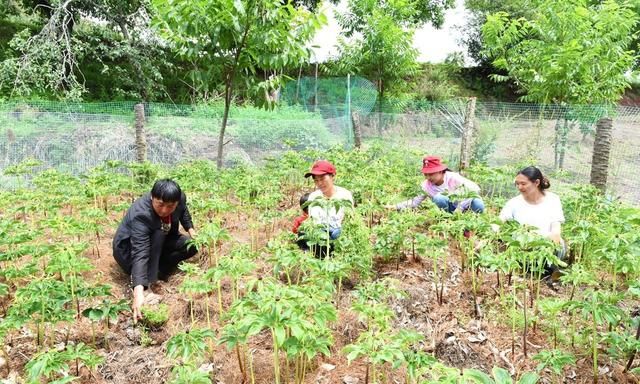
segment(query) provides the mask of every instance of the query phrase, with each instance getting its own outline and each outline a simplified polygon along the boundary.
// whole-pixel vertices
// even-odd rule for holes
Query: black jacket
[[[163,241],[164,237],[155,236],[161,229],[162,221],[153,209],[150,192],[137,199],[132,205],[131,205],[117,230],[113,240],[114,257],[122,259],[118,263],[125,262],[130,268],[133,286],[141,285],[148,286],[148,275],[150,254],[152,247],[152,241]],[[179,222],[187,231],[193,227],[192,220],[186,202],[186,195],[182,193],[178,206],[171,216],[171,228],[166,236],[179,236]],[[162,244],[157,244],[153,248],[157,248]]]

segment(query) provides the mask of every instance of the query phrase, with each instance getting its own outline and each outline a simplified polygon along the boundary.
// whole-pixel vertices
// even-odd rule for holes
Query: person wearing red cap
[[[310,194],[308,200],[311,201],[318,199],[341,200],[348,200],[353,207],[354,202],[352,194],[349,190],[338,186],[334,184],[336,169],[332,163],[326,160],[319,160],[314,163],[310,171],[305,174],[305,178],[312,177],[316,188],[318,188]],[[340,235],[342,222],[346,211],[343,208],[335,209],[335,207],[325,208],[311,204],[309,208],[309,215],[316,224],[322,224],[328,226],[330,239],[334,240]]]
[[[429,196],[432,202],[438,207],[451,213],[457,210],[464,211],[470,210],[477,213],[484,212],[484,203],[479,197],[456,200],[455,197],[456,192],[467,191],[479,193],[480,188],[477,184],[457,173],[452,171],[436,156],[425,156],[423,160],[422,172],[425,176],[425,180],[421,185],[422,189],[425,193],[390,207],[400,210],[408,208],[416,208]]]

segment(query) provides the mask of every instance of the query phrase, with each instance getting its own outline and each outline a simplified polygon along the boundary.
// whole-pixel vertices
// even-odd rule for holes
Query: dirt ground
[[[395,327],[413,328],[425,336],[423,350],[432,353],[443,363],[460,368],[478,368],[488,373],[495,364],[515,374],[533,370],[537,363],[530,358],[537,352],[550,346],[546,336],[541,330],[530,330],[527,338],[528,358],[523,355],[522,338],[519,332],[513,339],[510,325],[498,310],[499,296],[494,275],[480,274],[483,281],[479,288],[481,316],[476,319],[471,291],[470,273],[461,271],[454,252],[447,262],[446,286],[442,306],[437,303],[431,261],[403,257],[396,270],[396,262],[375,264],[375,272],[378,278],[387,277],[398,279],[408,296],[393,301],[391,306],[397,317]],[[167,340],[174,334],[188,328],[190,320],[187,300],[177,289],[184,277],[179,272],[160,287],[164,302],[170,305],[170,320],[160,330],[145,332],[133,324],[129,314],[123,314],[107,333],[98,328],[96,343],[105,362],[92,372],[81,368],[82,383],[145,384],[162,383],[167,380],[172,365],[165,357]],[[331,357],[316,357],[307,375],[306,383],[322,384],[333,383],[364,383],[365,367],[359,360],[349,365],[341,349],[355,340],[364,327],[348,309],[351,303],[351,292],[348,283],[340,294],[339,319],[333,326],[335,343],[331,349]],[[99,245],[87,254],[95,264],[95,270],[89,274],[98,280],[113,286],[113,294],[120,298],[130,298],[128,279],[113,260],[110,243],[115,228],[109,228]],[[223,346],[214,345],[208,363],[200,367],[212,373],[215,383],[241,383],[242,379],[234,353]],[[265,332],[251,339],[248,349],[252,358],[256,384],[269,384],[274,382],[271,343],[271,336]],[[10,359],[10,372],[0,373],[10,378],[23,371],[23,366],[35,352],[34,334],[25,333],[8,339],[7,346]],[[583,358],[577,361],[577,365],[566,370],[561,381],[554,381],[548,371],[540,383],[591,383],[591,360]],[[600,365],[599,383],[636,383],[638,379],[622,373],[622,365],[603,360]],[[250,234],[247,218],[234,214],[225,216],[225,227],[236,241],[249,242]],[[72,339],[92,344],[91,327],[88,319],[82,319],[80,325],[69,330]],[[387,365],[382,370],[388,374],[388,383],[406,383],[403,370],[392,371]],[[567,288],[561,286],[556,290],[543,285],[541,297],[568,295]],[[212,323],[217,335],[220,327],[217,311],[212,311]],[[224,308],[231,304],[230,286],[225,286]],[[266,246],[268,230],[260,231],[259,246]],[[288,231],[289,221],[279,221],[275,231]],[[196,317],[204,320],[201,301],[196,307]],[[265,264],[257,269],[258,274],[268,273]],[[65,339],[64,332],[55,335],[57,343]],[[229,246],[223,245],[223,255]]]

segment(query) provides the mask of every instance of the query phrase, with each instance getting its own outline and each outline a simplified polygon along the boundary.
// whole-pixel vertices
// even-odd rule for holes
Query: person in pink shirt
[[[450,171],[438,156],[426,156],[423,160],[422,172],[426,178],[421,185],[424,194],[419,195],[411,199],[397,204],[393,207],[398,210],[402,210],[408,208],[417,208],[428,196],[435,205],[444,210],[451,213],[457,210],[462,211],[470,210],[477,213],[484,212],[484,203],[480,197],[456,199],[456,193],[473,192],[480,193],[480,187],[475,183],[456,172]]]

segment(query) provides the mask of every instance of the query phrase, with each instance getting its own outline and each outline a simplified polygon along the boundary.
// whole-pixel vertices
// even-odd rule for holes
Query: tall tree
[[[167,40],[176,48],[180,55],[192,63],[193,69],[190,74],[199,89],[208,90],[211,82],[221,78],[224,84],[224,98],[225,106],[219,136],[217,154],[217,164],[220,168],[223,163],[224,136],[236,82],[242,79],[250,88],[266,90],[277,81],[277,77],[266,83],[252,84],[253,76],[258,68],[268,70],[283,68],[287,66],[297,66],[310,56],[306,44],[325,21],[324,16],[313,13],[302,7],[296,7],[291,0],[205,0],[191,1],[169,0],[152,0],[158,16],[156,25]]]
[[[525,101],[565,105],[578,104],[598,104],[607,106],[603,110],[608,116],[630,82],[624,74],[634,65],[635,53],[628,49],[634,38],[633,32],[639,19],[628,3],[609,0],[592,6],[585,0],[568,0],[564,1],[546,0],[539,3],[529,19],[512,19],[507,13],[501,12],[489,16],[483,28],[483,36],[487,54],[494,59],[493,64],[498,68],[504,69],[526,95],[521,98]],[[608,145],[599,146],[599,139],[604,134],[598,130],[610,128],[611,124],[597,124],[594,154],[602,162],[605,157],[608,164]],[[600,173],[594,179],[607,180]],[[505,80],[504,76],[493,76],[497,80]],[[603,190],[604,186],[600,181],[597,186]],[[604,150],[607,154],[597,153]]]
[[[86,95],[95,98],[97,94],[96,89],[87,88],[106,83],[103,97],[147,98],[163,94],[160,68],[167,65],[161,52],[163,48],[148,30],[149,12],[146,0],[27,0],[19,1],[5,0],[7,7],[0,14],[0,32],[4,26],[11,32],[0,38],[0,92],[10,96],[28,97],[34,95],[46,97],[80,98]],[[3,42],[8,34],[8,48],[2,49]]]
[[[540,1],[538,0],[505,0],[501,1],[487,0],[465,0],[464,4],[469,16],[466,18],[464,26],[462,26],[459,40],[462,45],[466,46],[468,55],[481,67],[489,67],[492,63],[483,52],[484,49],[482,35],[482,27],[485,23],[488,15],[494,14],[498,12],[505,12],[515,19],[522,17],[526,19],[531,18]],[[640,15],[640,1],[629,2],[635,13]],[[640,43],[640,36],[636,35],[631,45],[636,52]],[[588,0],[587,6],[597,6],[605,2],[602,0]],[[638,68],[638,62],[637,60],[634,67]],[[637,25],[635,31],[639,30]]]
[[[344,37],[339,40],[340,59],[337,66],[339,73],[357,73],[371,77],[376,83],[379,95],[377,105],[378,112],[382,112],[387,91],[407,77],[414,74],[418,68],[416,61],[419,52],[412,45],[415,28],[429,22],[438,28],[444,22],[444,11],[453,6],[453,0],[422,1],[416,0],[349,0],[347,4],[347,11],[336,16]]]
[[[509,14],[511,18],[527,17],[531,14],[532,10],[530,6],[531,0],[508,0],[504,1],[484,0],[465,0],[464,3],[469,15],[466,19],[459,38],[461,44],[466,46],[468,55],[480,66],[490,66],[490,61],[483,53],[482,28],[487,19],[487,16],[498,12],[505,12]]]

